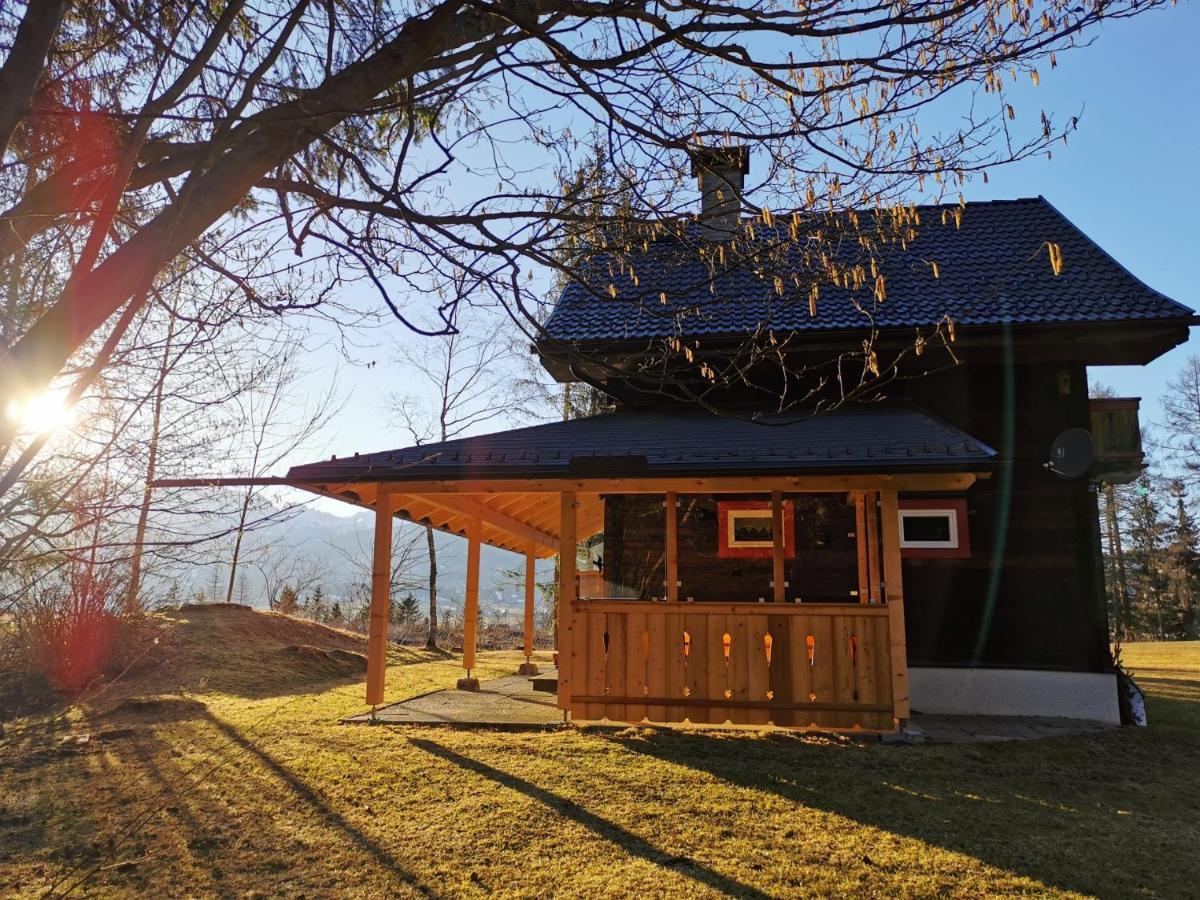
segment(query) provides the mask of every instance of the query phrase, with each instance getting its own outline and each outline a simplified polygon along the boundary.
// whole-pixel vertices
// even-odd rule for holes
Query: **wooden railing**
[[[560,660],[560,703],[577,720],[721,723],[843,729],[892,730],[894,716],[888,609],[884,606],[828,604],[678,603],[631,601],[574,601],[569,628],[560,644],[568,657]]]

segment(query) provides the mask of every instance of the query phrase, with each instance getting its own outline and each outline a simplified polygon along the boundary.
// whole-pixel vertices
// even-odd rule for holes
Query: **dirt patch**
[[[339,648],[327,650],[316,646],[302,644],[285,646],[279,652],[295,659],[307,661],[337,672],[357,672],[366,670],[367,662],[363,654]]]
[[[121,714],[160,720],[192,718],[203,713],[207,708],[205,703],[195,699],[184,697],[135,697],[124,698],[111,711],[111,715]]]
[[[367,668],[367,659],[364,654],[336,648],[329,652],[331,657],[343,664],[349,669],[353,671],[360,671],[365,672]]]

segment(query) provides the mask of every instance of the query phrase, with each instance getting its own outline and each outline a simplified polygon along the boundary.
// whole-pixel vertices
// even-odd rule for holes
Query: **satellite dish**
[[[1080,427],[1072,427],[1061,432],[1053,442],[1050,452],[1050,460],[1044,465],[1048,470],[1064,479],[1075,479],[1084,475],[1091,468],[1095,455],[1094,441],[1089,431]]]

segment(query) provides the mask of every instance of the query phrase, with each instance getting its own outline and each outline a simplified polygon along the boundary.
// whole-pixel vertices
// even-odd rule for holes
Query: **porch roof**
[[[947,472],[986,470],[996,453],[991,447],[912,404],[890,403],[846,408],[804,419],[767,417],[752,421],[691,410],[624,411],[582,419],[550,423],[490,434],[294,466],[288,471],[287,479],[347,484],[358,481],[418,482],[490,479],[688,477],[715,475],[796,475],[938,471]]]

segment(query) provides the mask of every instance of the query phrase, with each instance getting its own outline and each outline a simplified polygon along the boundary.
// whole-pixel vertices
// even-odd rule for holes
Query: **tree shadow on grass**
[[[1143,893],[1159,896],[1187,896],[1200,874],[1193,847],[1200,836],[1194,800],[1187,799],[1190,766],[1200,744],[1193,736],[1176,735],[1174,740],[1126,731],[1088,737],[967,746],[897,746],[813,740],[787,734],[763,738],[683,733],[664,729],[602,735],[626,750],[694,770],[746,789],[771,792],[792,803],[829,812],[894,834],[923,841],[1049,885],[1099,895]]]
[[[69,758],[56,770],[62,790],[38,792],[38,807],[16,821],[0,802],[0,838],[9,824],[25,827],[38,820],[53,820],[56,825],[25,836],[13,847],[15,859],[27,860],[44,853],[61,865],[48,874],[59,890],[77,886],[97,889],[178,890],[153,881],[163,864],[178,868],[176,876],[199,893],[227,894],[244,878],[298,880],[306,892],[330,891],[327,871],[307,872],[303,854],[326,842],[353,847],[401,885],[427,897],[438,895],[389,850],[335,809],[321,794],[246,735],[195,701],[179,701],[155,710],[154,725],[175,729],[169,741],[147,727],[109,729],[112,740],[93,741],[90,751]],[[294,827],[276,828],[281,813],[291,825],[304,818],[314,823],[317,837],[298,844]],[[138,864],[139,859],[156,859],[150,866]],[[37,773],[45,781],[49,770]]]
[[[219,732],[258,761],[286,786],[288,790],[309,806],[314,814],[324,823],[334,829],[396,877],[425,896],[434,897],[438,894],[406,868],[401,863],[391,852],[347,820],[306,783],[231,725],[208,714],[207,719]]]
[[[409,742],[413,746],[524,795],[542,804],[555,814],[579,823],[600,837],[617,845],[630,854],[693,879],[703,885],[728,895],[759,898],[768,896],[756,888],[749,886],[689,859],[673,866],[676,859],[662,852],[647,840],[588,810],[579,804],[531,782],[461,754],[433,741],[412,737]]]

